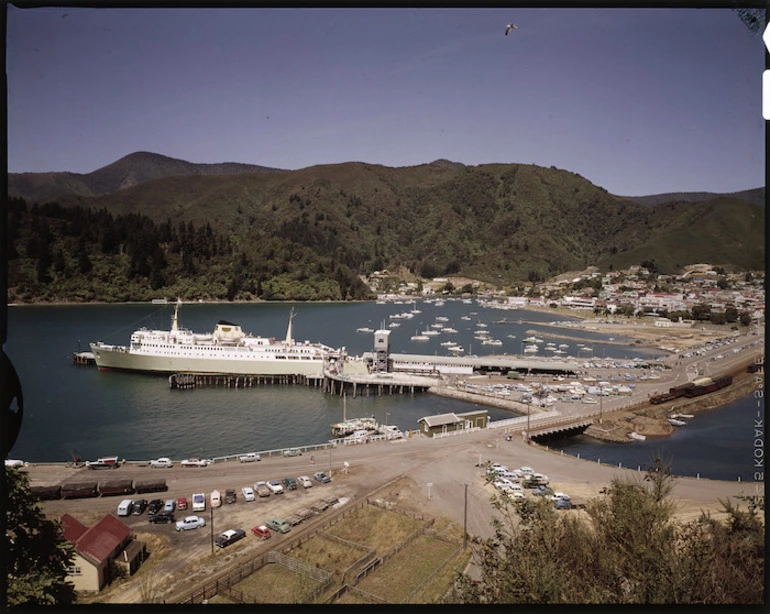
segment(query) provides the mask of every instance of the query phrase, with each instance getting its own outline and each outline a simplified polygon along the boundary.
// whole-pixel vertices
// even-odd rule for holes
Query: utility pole
[[[463,547],[464,551],[467,547],[467,495],[468,483],[463,484],[465,488],[464,509],[464,528]]]
[[[329,449],[329,476],[331,479],[332,475],[332,468],[331,470],[332,464],[332,447],[330,444]]]
[[[210,534],[211,550],[212,556],[214,553],[214,522],[213,518],[214,512],[214,508],[212,504],[210,507]]]

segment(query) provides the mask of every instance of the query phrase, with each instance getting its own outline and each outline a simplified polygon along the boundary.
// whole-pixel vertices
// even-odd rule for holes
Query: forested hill
[[[30,203],[47,201],[68,194],[83,196],[101,196],[143,183],[148,180],[176,176],[219,175],[259,172],[275,172],[281,170],[262,166],[230,162],[226,163],[208,164],[193,163],[149,152],[136,152],[126,156],[111,164],[87,174],[64,172],[30,173],[10,173],[8,177],[10,196],[23,198]]]
[[[748,190],[722,194],[707,192],[689,192],[667,193],[653,195],[628,197],[622,197],[644,205],[656,205],[669,202],[698,202],[721,197],[728,197],[746,201],[761,207],[765,208],[765,188],[761,187]]]
[[[27,284],[27,289],[49,276],[51,292],[57,291],[55,271],[63,279],[76,273],[83,251],[94,261],[114,267],[129,259],[136,292],[141,286],[158,294],[189,296],[180,291],[193,271],[201,284],[218,288],[209,295],[243,298],[359,298],[367,292],[351,279],[383,268],[407,270],[424,277],[459,274],[503,287],[549,278],[560,273],[596,264],[605,269],[649,262],[660,272],[675,272],[686,264],[704,262],[743,270],[764,268],[764,210],[742,199],[721,197],[703,201],[642,205],[613,195],[570,171],[532,165],[498,164],[470,166],[439,159],[432,164],[395,168],[358,162],[318,166],[293,171],[177,176],[154,179],[99,197],[72,194],[58,198],[55,208],[19,204],[10,223],[12,287]],[[26,244],[36,233],[31,225],[45,223],[51,235],[48,262]],[[197,236],[201,250],[182,247],[183,225],[185,237]],[[72,207],[79,212],[79,221],[62,221]],[[127,231],[125,221],[137,218],[143,224]],[[216,254],[205,255],[205,243],[216,246]],[[133,235],[147,232],[140,246]],[[89,296],[99,298],[98,282]],[[163,274],[156,271],[164,256]],[[57,248],[63,252],[55,267]],[[288,290],[291,283],[304,290]]]

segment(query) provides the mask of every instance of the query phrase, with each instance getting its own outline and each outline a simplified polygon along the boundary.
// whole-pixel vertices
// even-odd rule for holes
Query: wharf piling
[[[240,389],[272,384],[292,385],[297,384],[318,387],[322,385],[323,377],[319,375],[291,374],[267,375],[206,374],[177,373],[169,376],[169,386],[173,389],[193,389],[199,387],[220,387]]]

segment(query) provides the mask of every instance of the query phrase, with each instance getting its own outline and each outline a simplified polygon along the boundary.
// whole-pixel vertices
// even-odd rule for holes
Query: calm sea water
[[[168,329],[174,306],[132,305],[37,306],[9,307],[9,335],[5,349],[20,377],[24,395],[24,423],[11,457],[33,462],[70,460],[69,449],[86,459],[109,454],[137,460],[166,455],[175,458],[197,455],[207,457],[326,442],[331,436],[329,425],[343,418],[342,399],[311,387],[271,385],[244,389],[169,390],[167,377],[103,372],[73,365],[71,354],[96,340],[127,345],[131,332],[140,327]],[[474,353],[518,354],[527,330],[569,334],[592,344],[594,356],[623,357],[650,356],[650,352],[631,346],[604,345],[605,335],[553,329],[546,324],[556,318],[544,312],[502,311],[449,300],[443,307],[428,303],[379,305],[374,303],[295,304],[294,339],[319,341],[357,355],[372,348],[373,334],[357,332],[357,327],[377,328],[392,321],[388,316],[416,308],[423,311],[391,331],[392,351],[447,355],[440,342],[452,339]],[[742,472],[749,476],[754,432],[746,439],[752,417],[726,408],[699,417],[663,444],[676,459],[704,457],[697,470],[702,476],[734,478]],[[180,326],[199,332],[210,332],[219,319],[239,323],[247,333],[284,338],[291,304],[191,304],[180,308]],[[371,416],[404,429],[416,428],[419,417],[448,412],[470,411],[475,405],[426,394],[347,398],[347,417]],[[576,440],[564,449],[586,457],[592,445],[601,447],[601,459],[616,462],[609,449],[624,466],[636,464],[640,449],[653,443],[610,446]],[[460,331],[455,335],[443,334],[423,343],[410,342],[411,335],[428,328],[438,315],[449,318],[445,324]],[[502,347],[482,346],[472,335],[479,322],[486,323],[491,336],[504,342]],[[510,417],[510,412],[487,407],[491,419]],[[568,353],[577,354],[575,342],[568,342]],[[698,429],[709,420],[717,421],[711,428]],[[517,323],[519,319],[543,324]]]

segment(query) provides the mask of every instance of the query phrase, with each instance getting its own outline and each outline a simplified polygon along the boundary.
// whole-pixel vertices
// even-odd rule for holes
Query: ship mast
[[[175,310],[172,319],[171,332],[178,332],[178,309],[181,304],[181,299],[178,298],[175,306]]]
[[[286,345],[289,346],[293,345],[292,332],[292,323],[294,315],[294,309],[292,306],[291,310],[290,315],[285,342]]]

